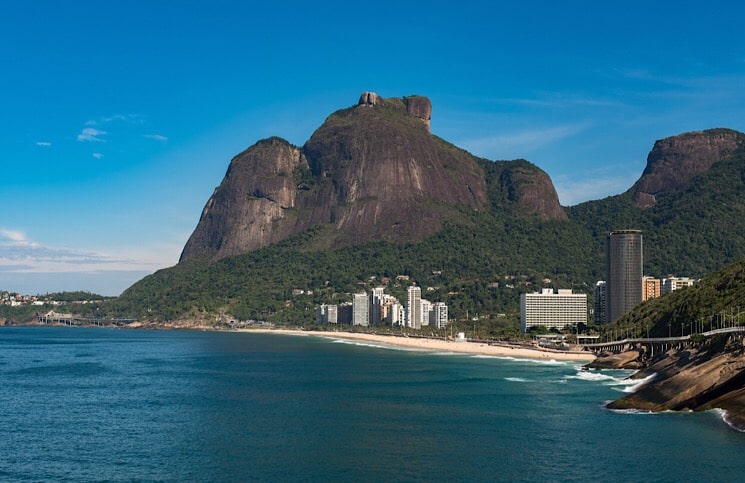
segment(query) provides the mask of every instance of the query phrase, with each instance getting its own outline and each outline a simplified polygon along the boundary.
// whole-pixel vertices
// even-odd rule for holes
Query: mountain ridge
[[[454,217],[452,207],[463,206],[478,210],[489,209],[489,197],[485,173],[486,162],[430,133],[431,103],[425,96],[384,99],[374,93],[364,92],[357,105],[333,112],[300,148],[279,138],[261,140],[232,159],[224,179],[207,202],[197,227],[186,244],[180,260],[206,255],[214,260],[243,253],[275,243],[314,226],[327,225],[333,228],[331,247],[373,240],[406,241],[420,239],[441,230],[443,222]],[[552,182],[545,172],[524,160],[514,163],[502,161],[497,191],[502,193],[502,204],[519,206],[519,212],[527,215],[535,213],[542,219],[566,219]]]
[[[132,313],[145,305],[154,309],[144,316],[165,319],[227,312],[235,317],[302,321],[312,313],[313,304],[342,300],[350,293],[396,275],[409,275],[411,283],[434,288],[432,296],[447,302],[455,319],[476,312],[498,324],[514,324],[519,313],[518,294],[546,285],[589,293],[596,280],[603,278],[604,240],[609,229],[642,228],[645,239],[645,273],[660,277],[675,273],[699,278],[745,256],[745,206],[741,194],[745,189],[745,149],[741,143],[744,134],[722,128],[675,135],[653,149],[661,159],[676,159],[681,167],[707,165],[666,191],[655,194],[655,203],[646,207],[635,204],[633,187],[621,194],[562,208],[548,174],[527,160],[495,161],[478,158],[429,132],[431,114],[430,102],[421,96],[387,99],[365,92],[358,104],[332,113],[301,148],[277,137],[262,140],[233,158],[223,181],[210,198],[177,266],[147,276],[124,292],[117,303]],[[718,159],[696,160],[698,146],[709,144]],[[291,294],[299,289],[314,295],[297,298]]]

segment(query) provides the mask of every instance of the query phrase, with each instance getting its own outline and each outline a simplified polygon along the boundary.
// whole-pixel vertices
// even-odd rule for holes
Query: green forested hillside
[[[684,275],[698,278],[706,275],[745,256],[745,196],[745,153],[740,152],[731,158],[718,162],[708,171],[696,177],[687,188],[660,199],[654,207],[645,209],[634,207],[630,193],[584,203],[567,209],[570,218],[592,234],[595,244],[594,253],[602,253],[605,234],[610,230],[629,228],[642,229],[644,238],[644,269],[646,274],[662,277],[672,274]]]
[[[704,278],[693,286],[678,290],[658,298],[643,303],[617,321],[610,329],[632,337],[646,336],[657,337],[678,336],[730,326],[734,324],[741,325],[745,318],[745,258]]]
[[[211,264],[201,259],[190,260],[141,280],[108,306],[108,311],[158,320],[204,317],[207,321],[223,317],[249,318],[291,323],[312,322],[314,304],[349,300],[348,294],[380,284],[385,277],[393,279],[387,290],[403,300],[407,283],[415,283],[425,288],[424,298],[447,302],[453,318],[476,315],[516,326],[519,315],[519,293],[547,285],[589,292],[595,281],[603,278],[604,238],[610,229],[637,228],[643,230],[645,274],[662,277],[672,274],[702,277],[745,256],[745,202],[742,195],[745,184],[745,156],[742,152],[717,164],[693,180],[687,188],[661,198],[653,208],[635,208],[628,193],[567,208],[569,219],[543,221],[536,215],[522,215],[499,184],[504,165],[485,165],[487,188],[492,205],[489,212],[443,205],[442,210],[456,210],[458,216],[448,216],[443,230],[421,241],[364,243],[330,250],[328,242],[330,226],[317,227],[277,244],[239,256],[227,258]],[[410,281],[396,284],[395,276],[410,276]],[[528,169],[533,165],[524,161],[517,168]],[[292,295],[293,289],[304,290],[303,295]]]
[[[586,280],[593,280],[598,274],[585,251],[593,244],[588,234],[573,223],[558,221],[544,222],[531,218],[520,219],[464,210],[460,222],[448,224],[444,230],[421,242],[398,244],[387,242],[360,244],[335,250],[316,250],[314,246],[324,244],[324,228],[314,229],[279,244],[211,264],[197,259],[148,276],[126,291],[112,306],[112,310],[165,320],[225,313],[241,319],[257,319],[293,322],[312,322],[315,303],[350,300],[349,294],[381,284],[384,278],[392,278],[387,290],[404,300],[406,284],[415,283],[425,288],[424,298],[448,302],[452,316],[463,317],[467,313],[488,317],[503,314],[514,323],[519,313],[518,296],[520,291],[532,290],[548,277],[552,286],[587,289]],[[409,276],[409,281],[396,285],[395,276]],[[293,289],[314,293],[292,296]]]

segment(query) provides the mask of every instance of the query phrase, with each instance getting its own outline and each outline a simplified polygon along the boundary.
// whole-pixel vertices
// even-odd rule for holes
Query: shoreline
[[[371,342],[391,346],[438,352],[449,352],[454,353],[528,359],[586,362],[594,361],[596,356],[590,352],[575,352],[533,348],[503,344],[494,345],[486,343],[412,337],[351,332],[334,332],[292,329],[278,329],[247,328],[234,330],[243,333],[268,333],[288,335],[301,335],[355,341]]]
[[[253,333],[322,337],[329,339],[342,339],[350,341],[361,341],[396,347],[435,352],[444,352],[509,358],[552,361],[570,361],[586,363],[593,362],[597,358],[593,353],[585,351],[565,351],[534,347],[528,347],[500,342],[489,343],[426,338],[427,337],[412,337],[390,334],[374,334],[358,332],[306,330],[285,328],[242,328],[229,330],[226,332]],[[124,329],[141,330],[186,330],[227,331],[207,326],[164,326],[152,327],[140,325],[136,327],[129,326]],[[44,327],[49,325],[26,324],[17,326],[33,326]]]

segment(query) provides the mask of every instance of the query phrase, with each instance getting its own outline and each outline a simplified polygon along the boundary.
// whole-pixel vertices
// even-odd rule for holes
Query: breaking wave
[[[723,409],[713,409],[712,411],[718,415],[722,420],[726,424],[731,428],[736,431],[743,433],[745,433],[745,428],[740,427],[735,424],[729,419],[728,412]]]
[[[533,381],[528,379],[517,377],[507,377],[503,379],[507,380],[505,381],[524,383],[530,383],[535,381]]]
[[[408,352],[425,352],[426,350],[415,348],[404,347],[384,344],[380,343],[366,342],[362,342],[357,340],[345,339],[337,338],[339,339],[331,339],[332,343],[351,345],[360,347],[364,347],[381,349],[396,350]]]

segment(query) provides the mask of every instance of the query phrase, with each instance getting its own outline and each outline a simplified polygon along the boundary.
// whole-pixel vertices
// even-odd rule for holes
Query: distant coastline
[[[386,335],[350,332],[336,332],[290,329],[252,329],[236,329],[236,332],[249,333],[262,333],[292,335],[304,335],[335,339],[340,339],[369,342],[384,345],[432,351],[438,351],[500,357],[507,357],[529,359],[588,362],[595,360],[595,356],[592,352],[565,351],[526,347],[499,342],[489,343],[451,340],[417,337],[409,337],[398,335]]]

